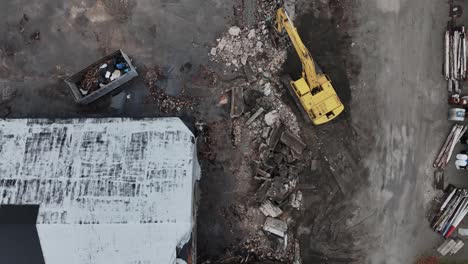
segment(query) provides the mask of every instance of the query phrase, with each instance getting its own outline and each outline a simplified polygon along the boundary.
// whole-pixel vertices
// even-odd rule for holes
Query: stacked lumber
[[[465,30],[464,26],[460,27],[452,30],[452,29],[447,30],[445,34],[444,72],[445,78],[448,82],[448,91],[454,93],[461,93],[460,82],[466,78],[467,64],[467,48]]]
[[[434,221],[432,226],[435,231],[439,233],[446,238],[450,237],[468,212],[468,189],[454,188],[449,194],[440,208],[437,216]]]
[[[444,143],[437,156],[433,164],[433,167],[436,168],[442,169],[446,167],[453,153],[453,151],[456,145],[467,130],[468,127],[464,125],[455,124],[452,128],[452,129]]]

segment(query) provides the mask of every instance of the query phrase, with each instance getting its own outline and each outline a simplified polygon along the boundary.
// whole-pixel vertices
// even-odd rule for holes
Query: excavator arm
[[[293,95],[294,99],[298,104],[304,114],[309,117],[313,124],[318,125],[326,123],[336,118],[339,114],[343,112],[344,108],[333,87],[329,78],[324,74],[321,71],[317,72],[316,65],[308,50],[302,41],[298,33],[291,20],[282,6],[276,10],[276,31],[280,34],[286,32],[290,39],[300,59],[302,66],[302,77],[296,80],[292,80],[288,77],[287,85],[292,89],[288,89]]]
[[[300,59],[303,68],[302,73],[302,77],[306,80],[310,87],[316,87],[320,85],[317,74],[314,61],[308,50],[302,41],[298,33],[296,28],[285,11],[283,7],[277,8],[276,21],[276,29],[278,33],[282,33],[286,31],[291,40],[292,44],[298,55]]]

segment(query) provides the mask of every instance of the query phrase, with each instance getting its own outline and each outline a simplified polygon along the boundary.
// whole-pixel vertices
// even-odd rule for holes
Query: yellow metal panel
[[[310,92],[310,90],[309,86],[305,80],[304,78],[301,78],[296,81],[294,81],[294,87],[296,88],[296,92],[300,97]]]

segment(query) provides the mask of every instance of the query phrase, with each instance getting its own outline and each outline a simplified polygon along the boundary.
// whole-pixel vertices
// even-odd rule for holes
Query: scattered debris
[[[170,113],[176,111],[180,111],[184,109],[193,109],[194,103],[192,99],[184,95],[183,92],[178,96],[176,97],[168,95],[165,91],[161,86],[161,81],[167,78],[164,74],[163,68],[159,67],[155,67],[147,70],[144,79],[150,90],[150,94],[152,99],[158,103],[159,111],[163,113]]]
[[[231,118],[236,118],[241,116],[244,111],[244,106],[243,91],[243,87],[234,87],[232,90],[231,110]]]
[[[443,190],[445,186],[444,185],[444,171],[442,170],[436,170],[434,173],[434,186],[439,190]]]
[[[267,218],[263,227],[264,230],[271,233],[276,235],[280,237],[285,237],[288,227],[286,222],[271,217],[267,217]]]

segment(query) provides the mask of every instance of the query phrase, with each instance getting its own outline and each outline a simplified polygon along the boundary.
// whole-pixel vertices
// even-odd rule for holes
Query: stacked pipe
[[[468,212],[468,190],[459,188],[454,188],[449,194],[440,208],[438,215],[435,219],[432,226],[435,231],[439,233],[446,238],[450,237],[456,229]]]
[[[433,167],[436,168],[442,169],[446,167],[453,153],[453,151],[456,145],[467,130],[468,126],[463,125],[455,124],[452,128],[437,156],[433,164]]]
[[[460,82],[466,78],[467,64],[467,46],[466,39],[465,30],[464,26],[461,27],[453,30],[451,29],[447,30],[445,34],[445,53],[444,72],[445,78],[448,82],[448,91],[452,93],[461,93]]]

